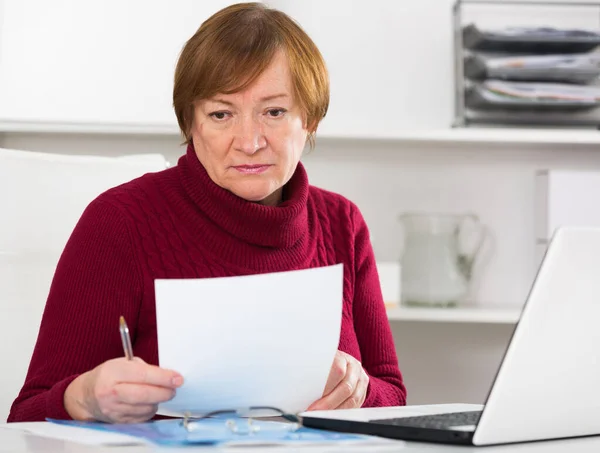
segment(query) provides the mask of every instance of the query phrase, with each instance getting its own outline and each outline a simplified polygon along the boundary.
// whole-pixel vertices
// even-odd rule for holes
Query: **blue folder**
[[[314,443],[323,444],[348,442],[353,443],[371,443],[376,442],[376,438],[364,435],[340,433],[304,427],[285,422],[253,420],[251,430],[247,428],[247,419],[237,417],[233,421],[240,429],[235,433],[227,423],[233,420],[218,418],[191,422],[189,430],[183,427],[181,419],[161,420],[135,424],[112,424],[96,422],[87,422],[67,420],[47,419],[47,421],[58,424],[118,433],[136,437],[161,445],[206,445],[241,444],[245,445],[258,444],[291,444]]]

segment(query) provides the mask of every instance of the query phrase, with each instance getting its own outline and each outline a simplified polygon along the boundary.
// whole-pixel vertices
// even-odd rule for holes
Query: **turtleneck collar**
[[[276,248],[288,248],[297,243],[308,230],[308,222],[307,205],[309,189],[308,177],[303,165],[299,163],[290,181],[284,186],[282,202],[277,206],[266,206],[243,199],[214,183],[199,160],[191,143],[187,148],[186,154],[181,157],[178,162],[179,172],[184,189],[192,200],[214,224],[224,231],[246,243],[257,246]]]

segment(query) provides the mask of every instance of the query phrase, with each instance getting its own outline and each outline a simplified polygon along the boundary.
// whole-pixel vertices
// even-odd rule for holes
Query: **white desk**
[[[552,441],[510,445],[499,447],[473,447],[451,446],[401,441],[389,445],[378,447],[369,446],[357,447],[344,446],[334,447],[301,447],[297,448],[289,447],[260,447],[224,449],[201,447],[166,448],[155,446],[93,446],[36,436],[19,431],[0,428],[0,453],[118,453],[148,453],[221,452],[284,453],[321,453],[346,452],[391,453],[395,452],[422,453],[596,453],[600,452],[600,436],[570,440]]]

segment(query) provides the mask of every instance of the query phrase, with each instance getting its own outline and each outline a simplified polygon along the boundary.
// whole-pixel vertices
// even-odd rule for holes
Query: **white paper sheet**
[[[273,406],[290,413],[297,413],[306,409],[312,402],[321,397],[338,345],[341,326],[343,291],[343,266],[339,264],[320,268],[247,276],[205,279],[155,280],[159,358],[160,366],[176,370],[183,375],[185,382],[173,400],[159,406],[159,414],[181,415],[187,411],[197,415],[215,410],[243,408],[253,406]]]
[[[122,434],[101,431],[61,425],[47,422],[25,422],[21,423],[14,423],[0,424],[0,429],[8,429],[20,431],[39,436],[49,438],[89,445],[107,445],[114,446],[139,445],[150,444],[143,439]]]
[[[157,450],[155,445],[141,438],[115,433],[62,425],[46,422],[26,422],[22,423],[0,424],[0,437],[4,443],[0,447],[0,451],[22,451],[12,438],[1,437],[2,429],[24,432],[41,438],[40,443],[27,439],[27,451],[38,451],[35,446],[40,445],[41,451],[80,452],[83,445],[111,447],[114,452],[147,452],[154,451],[178,453],[185,451],[209,451],[213,453],[222,452],[255,453],[265,451],[269,453],[281,453],[317,451],[321,453],[332,453],[365,452],[369,447],[378,452],[398,452],[399,448],[404,448],[406,443],[402,441],[375,437],[352,441],[347,440],[334,443],[328,443],[315,441],[297,442],[289,444],[267,443],[263,445],[257,445],[245,436],[240,436],[240,440],[219,446],[194,448],[177,446],[170,447],[160,446]],[[46,442],[45,439],[57,439],[68,444],[54,444]],[[127,450],[118,449],[114,447],[127,447]],[[71,442],[81,446],[76,448]],[[269,447],[261,450],[261,446]],[[98,451],[108,451],[104,449]]]

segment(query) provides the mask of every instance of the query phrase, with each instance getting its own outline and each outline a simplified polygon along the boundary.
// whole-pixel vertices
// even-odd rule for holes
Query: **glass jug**
[[[475,214],[445,214],[405,213],[400,216],[403,236],[403,244],[401,257],[402,273],[401,280],[402,293],[401,297],[403,305],[418,306],[453,307],[463,302],[468,293],[472,276],[474,263],[485,237],[485,229]]]

